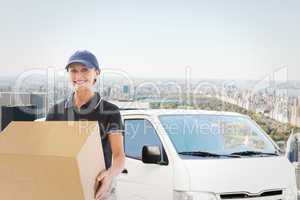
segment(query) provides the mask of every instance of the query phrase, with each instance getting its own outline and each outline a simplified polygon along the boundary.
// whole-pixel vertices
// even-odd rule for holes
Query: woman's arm
[[[108,136],[112,151],[112,165],[108,171],[110,172],[113,177],[114,177],[120,174],[124,168],[125,160],[125,156],[123,144],[123,135],[120,133],[112,133]]]
[[[123,137],[122,133],[121,133],[115,132],[117,133],[110,133],[108,136],[109,141],[111,146],[112,154],[112,163],[111,167],[107,170],[100,172],[96,180],[96,188],[99,188],[97,187],[100,183],[100,187],[97,192],[96,190],[95,196],[96,200],[100,200],[103,199],[109,188],[113,178],[119,175],[123,169],[124,168],[125,160],[125,156],[123,144]]]

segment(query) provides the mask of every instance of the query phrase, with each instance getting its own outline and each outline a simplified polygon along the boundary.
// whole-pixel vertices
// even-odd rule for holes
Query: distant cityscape
[[[104,77],[97,82],[95,90],[99,92],[104,99],[114,102],[122,108],[175,108],[202,109],[203,98],[214,98],[226,103],[234,104],[242,108],[253,112],[258,113],[282,123],[297,127],[300,127],[300,82],[296,81],[284,82],[275,82],[270,81],[261,85],[255,81],[205,80],[192,80],[176,79],[178,80],[142,79],[126,80],[115,78],[108,78]],[[53,104],[66,98],[71,94],[72,90],[68,81],[67,77],[56,75],[50,79],[46,77],[28,78],[19,83],[16,78],[6,77],[1,77],[0,82],[0,106],[29,105],[37,105],[39,110],[38,117],[45,117],[48,110]],[[210,109],[214,109],[213,105]]]

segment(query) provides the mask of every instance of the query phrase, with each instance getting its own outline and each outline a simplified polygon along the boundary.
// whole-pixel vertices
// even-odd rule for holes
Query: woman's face
[[[79,63],[73,63],[75,64],[71,64],[68,69],[69,73],[70,79],[75,90],[90,89],[91,89],[95,82],[95,80],[100,73],[99,71],[93,68],[93,69],[88,68],[85,66]]]

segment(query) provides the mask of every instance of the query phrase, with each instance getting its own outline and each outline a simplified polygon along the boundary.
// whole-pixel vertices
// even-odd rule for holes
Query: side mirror
[[[161,151],[159,146],[143,146],[142,153],[142,159],[143,163],[150,164],[160,164],[162,156],[161,155]]]
[[[299,142],[297,138],[293,138],[295,139],[288,141],[290,142],[289,144],[289,148],[287,154],[288,158],[292,164],[294,162],[299,162]]]

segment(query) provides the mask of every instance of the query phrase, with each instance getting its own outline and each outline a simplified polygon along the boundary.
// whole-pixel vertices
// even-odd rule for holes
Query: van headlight
[[[295,186],[293,187],[289,187],[289,188],[285,190],[285,200],[297,200],[297,192],[298,194],[297,187]]]
[[[215,194],[206,192],[190,192],[178,191],[174,191],[174,200],[217,200],[217,198]]]

